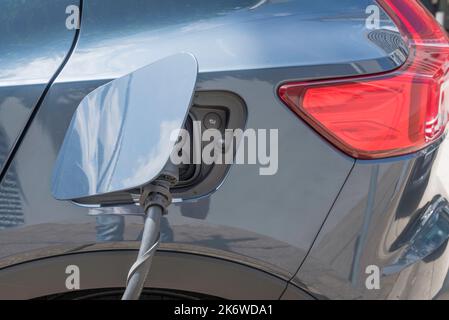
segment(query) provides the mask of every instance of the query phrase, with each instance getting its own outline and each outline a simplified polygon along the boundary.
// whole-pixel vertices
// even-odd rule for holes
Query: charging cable
[[[168,206],[171,204],[172,198],[170,188],[178,182],[178,167],[174,165],[169,161],[159,177],[149,185],[142,187],[140,199],[140,204],[144,210],[145,214],[145,220],[141,243],[137,259],[130,269],[127,279],[126,290],[121,300],[138,300],[143,289],[145,281],[151,267],[153,257],[160,243],[160,224],[162,216],[166,214]]]

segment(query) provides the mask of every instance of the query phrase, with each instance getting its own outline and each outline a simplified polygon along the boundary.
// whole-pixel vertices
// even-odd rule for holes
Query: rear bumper
[[[412,155],[376,161],[357,161],[348,179],[338,197],[310,253],[294,279],[294,282],[301,285],[317,295],[337,299],[431,299],[444,297],[447,291],[449,260],[449,248],[447,248],[447,235],[445,215],[441,212],[437,202],[448,198],[449,190],[449,169],[446,162],[449,157],[449,139],[445,139],[428,149]],[[380,271],[378,289],[366,284],[372,274],[373,266]],[[425,215],[430,216],[436,224],[423,223]]]

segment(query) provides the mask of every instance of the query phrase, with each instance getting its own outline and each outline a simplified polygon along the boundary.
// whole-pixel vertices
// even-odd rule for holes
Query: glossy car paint
[[[24,218],[21,212],[21,205],[17,198],[16,191],[18,187],[14,170],[6,171],[7,161],[20,143],[21,134],[34,110],[41,102],[52,79],[62,65],[69,52],[75,35],[75,31],[68,31],[65,26],[65,17],[58,12],[65,12],[65,8],[70,4],[78,4],[78,1],[63,0],[56,3],[48,0],[26,1],[5,0],[1,2],[0,21],[1,38],[0,53],[0,172],[5,172],[6,176],[0,175],[5,184],[11,189],[6,197],[5,192],[0,192],[0,206],[8,213],[0,218],[0,227],[13,227],[24,223]]]
[[[370,175],[379,166],[377,194],[387,194],[391,197],[379,197],[379,217],[394,216],[393,209],[387,215],[381,208],[392,205],[389,200],[394,194],[405,197],[400,184],[413,179],[411,167],[423,154],[377,162],[360,162],[344,155],[331,146],[295,116],[276,96],[276,87],[288,80],[303,80],[383,72],[397,68],[402,62],[394,56],[395,45],[382,41],[384,37],[365,28],[366,7],[374,2],[370,0],[266,1],[172,1],[109,1],[84,1],[81,31],[74,52],[46,96],[8,170],[18,172],[14,181],[20,186],[17,198],[25,221],[20,227],[0,231],[0,267],[10,270],[18,263],[74,252],[94,250],[99,244],[103,250],[135,249],[142,224],[140,218],[110,216],[96,217],[89,215],[90,209],[54,200],[50,192],[50,177],[57,153],[76,106],[89,92],[110,80],[124,75],[158,59],[180,51],[190,51],[198,58],[199,72],[197,91],[229,91],[241,96],[247,107],[247,128],[279,129],[279,170],[275,176],[260,176],[256,165],[233,165],[223,183],[216,192],[196,202],[172,205],[163,226],[163,249],[211,256],[260,269],[282,280],[286,289],[284,298],[288,298],[293,285],[311,292],[317,297],[370,297],[375,293],[364,288],[363,272],[367,262],[383,266],[384,256],[379,247],[383,240],[378,237],[392,227],[394,221],[390,219],[379,225],[367,218],[357,227],[343,223],[348,212],[358,221],[366,214],[362,207],[370,194]],[[350,243],[347,250],[357,258],[341,261],[336,268],[329,260],[330,252],[320,249],[325,234],[334,248]],[[426,201],[420,193],[415,193],[417,204],[404,209],[404,216],[411,215]],[[394,274],[382,292],[392,293],[400,283]],[[358,234],[360,246],[351,246],[351,240],[339,241],[341,235]],[[439,190],[446,181],[429,185],[429,195],[443,193]],[[106,226],[110,231],[107,243],[97,237]],[[394,32],[395,26],[382,14],[382,23]],[[0,271],[0,285],[12,277],[20,278],[18,273],[2,277]],[[280,286],[270,294],[280,297],[284,289]],[[346,273],[352,262],[355,276],[348,277]],[[1,181],[0,192],[8,187],[7,182]],[[328,268],[336,276],[328,281]],[[430,169],[431,180],[436,172]],[[340,228],[351,230],[345,234]],[[375,257],[368,261],[364,257]]]
[[[447,139],[437,147],[430,148],[412,156],[378,161],[358,161],[340,194],[309,255],[293,281],[307,285],[309,291],[335,299],[357,299],[361,298],[378,299],[448,299],[448,250],[447,241],[429,255],[412,264],[397,268],[392,274],[387,274],[388,267],[393,266],[412,244],[407,237],[407,228],[413,228],[415,219],[423,213],[423,209],[438,196],[449,198],[449,174],[447,163],[449,156],[449,141]],[[368,274],[367,267],[375,265],[381,268],[380,290],[367,290],[365,283]],[[425,250],[425,244],[419,248]]]

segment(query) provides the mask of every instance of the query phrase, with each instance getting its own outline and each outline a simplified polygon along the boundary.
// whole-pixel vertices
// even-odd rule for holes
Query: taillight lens
[[[397,156],[417,151],[429,145],[443,134],[448,121],[449,105],[449,40],[445,32],[425,8],[417,0],[377,0],[396,23],[409,44],[409,57],[405,64],[399,69],[390,73],[372,76],[348,78],[332,80],[287,83],[279,88],[278,94],[286,105],[332,143],[346,153],[356,158],[369,159]]]

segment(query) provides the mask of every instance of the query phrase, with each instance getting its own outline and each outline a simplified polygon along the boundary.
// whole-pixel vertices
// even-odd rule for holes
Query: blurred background
[[[445,30],[449,30],[449,0],[421,0],[422,3],[427,7],[430,12],[435,15],[436,19],[447,29]]]

